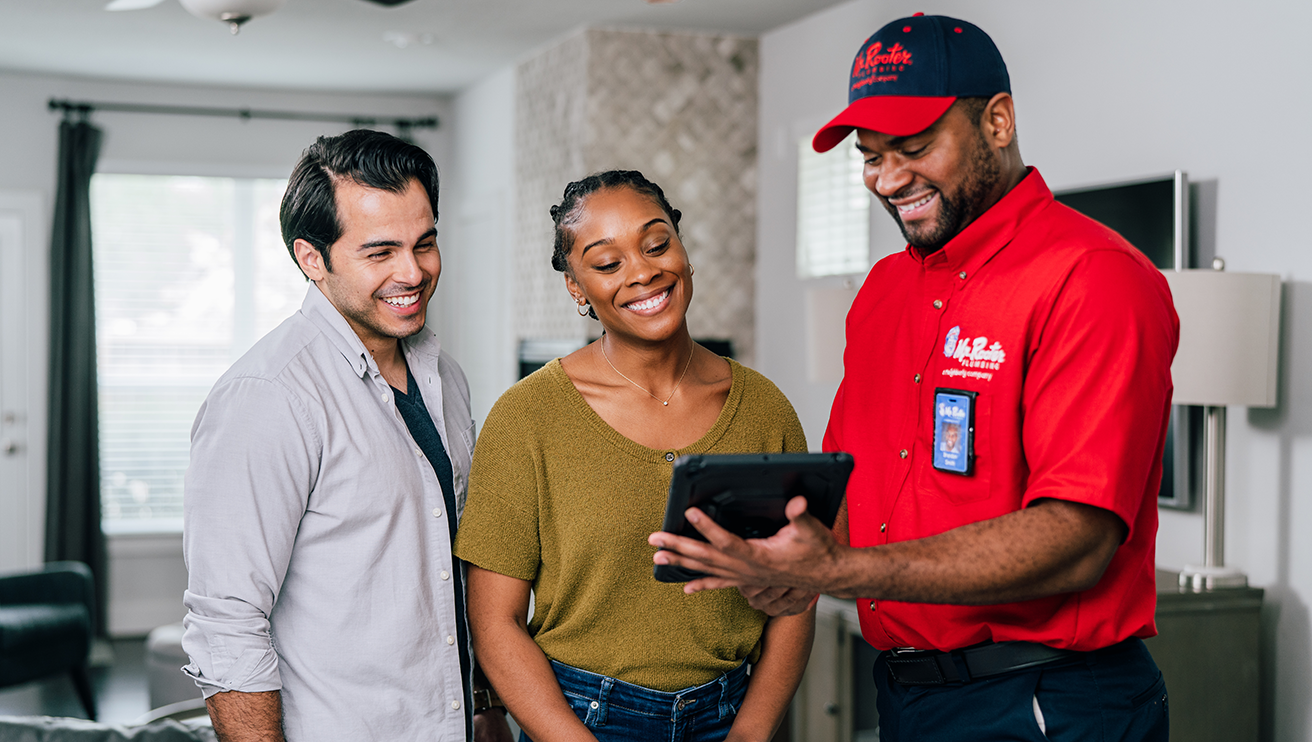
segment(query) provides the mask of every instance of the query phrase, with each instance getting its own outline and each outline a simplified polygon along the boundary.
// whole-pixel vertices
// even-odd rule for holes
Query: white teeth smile
[[[384,297],[382,300],[391,305],[400,308],[410,307],[418,301],[419,293],[409,295],[392,297]]]
[[[626,304],[626,308],[637,311],[643,311],[657,307],[669,296],[671,290],[667,290],[657,295],[643,301]]]
[[[935,193],[931,192],[911,204],[897,206],[898,211],[901,213],[908,213],[930,201],[934,197]]]

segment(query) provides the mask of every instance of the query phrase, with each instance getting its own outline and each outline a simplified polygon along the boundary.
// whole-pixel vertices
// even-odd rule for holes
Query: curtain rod
[[[75,113],[86,116],[97,110],[115,112],[153,114],[227,117],[248,120],[257,118],[298,121],[308,121],[350,124],[354,126],[391,125],[404,132],[416,128],[436,128],[440,125],[437,117],[412,118],[302,112],[244,108],[231,108],[99,102],[62,100],[52,98],[48,102],[49,111],[62,110],[66,115]]]

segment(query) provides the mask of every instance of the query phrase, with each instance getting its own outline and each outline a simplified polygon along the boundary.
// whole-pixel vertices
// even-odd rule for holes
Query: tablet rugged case
[[[799,494],[808,498],[808,512],[828,527],[832,527],[845,493],[846,484],[854,464],[851,454],[839,453],[781,453],[773,454],[685,455],[675,461],[662,531],[704,541],[704,537],[685,519],[684,512],[691,507],[698,507],[722,527],[744,539],[769,537],[788,523],[785,508],[788,501]],[[654,578],[664,582],[686,582],[706,574],[670,565],[655,565]]]

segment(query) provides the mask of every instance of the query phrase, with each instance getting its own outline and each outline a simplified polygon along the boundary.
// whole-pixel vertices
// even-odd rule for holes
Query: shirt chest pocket
[[[939,470],[933,466],[935,446],[939,444],[934,438],[934,423],[932,410],[921,413],[929,416],[924,428],[928,431],[921,442],[921,449],[924,454],[922,465],[914,467],[917,476],[916,491],[922,495],[943,500],[954,505],[978,501],[989,498],[993,468],[991,432],[992,410],[992,395],[986,391],[980,393],[974,400],[974,426],[971,435],[974,461],[971,473],[966,475]]]

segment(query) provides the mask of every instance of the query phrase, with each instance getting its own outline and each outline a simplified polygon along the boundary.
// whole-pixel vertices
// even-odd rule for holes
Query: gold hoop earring
[[[588,317],[591,310],[590,306],[588,302],[582,302],[577,305],[576,310],[580,317]]]

